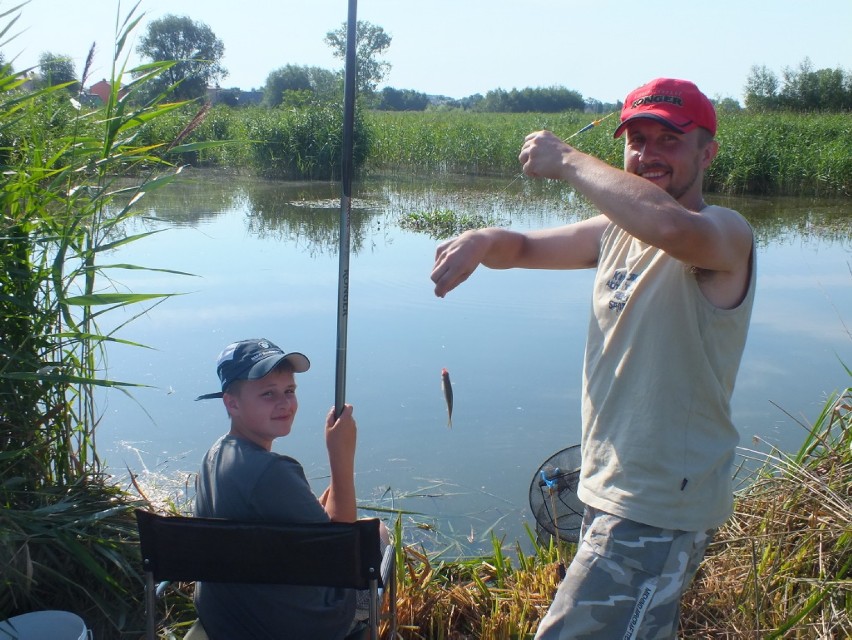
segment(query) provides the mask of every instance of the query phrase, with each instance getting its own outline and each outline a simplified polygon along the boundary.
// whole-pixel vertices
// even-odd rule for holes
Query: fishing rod
[[[347,32],[345,64],[343,134],[341,170],[342,188],[340,219],[337,330],[335,405],[335,416],[339,417],[342,413],[345,401],[347,330],[349,299],[349,276],[350,226],[352,191],[352,178],[354,159],[354,124],[356,85],[356,46],[357,0],[349,0],[348,7]]]

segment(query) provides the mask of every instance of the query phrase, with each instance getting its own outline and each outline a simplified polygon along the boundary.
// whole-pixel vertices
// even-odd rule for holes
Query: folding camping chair
[[[162,581],[194,581],[277,584],[369,589],[370,603],[368,626],[370,640],[377,640],[380,611],[379,588],[388,582],[391,637],[395,634],[396,619],[393,544],[386,547],[384,559],[380,551],[379,519],[365,519],[350,523],[277,524],[191,517],[163,516],[141,509],[135,509],[146,585],[146,638],[154,640],[156,631],[155,600],[156,584]],[[364,635],[361,629],[348,637],[355,638]]]

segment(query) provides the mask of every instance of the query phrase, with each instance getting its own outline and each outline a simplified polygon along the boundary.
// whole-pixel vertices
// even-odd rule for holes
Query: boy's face
[[[261,379],[243,381],[233,393],[225,392],[223,400],[231,419],[231,434],[251,441],[270,451],[274,438],[289,435],[298,407],[294,375],[293,371],[275,369]]]

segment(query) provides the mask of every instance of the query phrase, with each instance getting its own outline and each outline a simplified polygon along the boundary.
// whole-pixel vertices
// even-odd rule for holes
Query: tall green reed
[[[146,193],[172,181],[181,169],[166,160],[170,156],[206,146],[185,141],[195,121],[168,142],[139,143],[140,126],[183,107],[184,103],[168,103],[165,93],[143,104],[133,98],[172,63],[159,63],[128,70],[122,60],[130,33],[139,24],[138,2],[117,26],[111,76],[113,89],[104,106],[87,110],[63,85],[31,92],[9,66],[0,69],[0,272],[0,577],[0,618],[33,609],[62,608],[80,612],[98,637],[115,637],[141,623],[141,581],[135,547],[125,544],[135,531],[129,510],[135,501],[104,476],[94,442],[99,417],[94,398],[96,388],[108,387],[129,392],[136,384],[110,379],[105,349],[110,343],[138,344],[120,335],[132,318],[174,294],[128,292],[119,284],[121,272],[145,267],[108,262],[110,253],[119,246],[144,239],[155,232],[127,233],[127,222],[136,215],[135,205]],[[101,330],[103,320],[120,309],[130,316],[108,331]],[[89,54],[81,85],[85,85],[93,53]]]
[[[720,152],[706,174],[705,185],[709,191],[728,194],[749,193],[828,196],[848,195],[852,190],[852,121],[847,114],[744,114],[720,114],[719,132]],[[548,129],[565,139],[589,123],[593,115],[576,112],[553,114],[485,114],[457,111],[437,112],[368,112],[364,122],[372,129],[373,144],[366,165],[369,170],[383,172],[414,172],[425,174],[446,172],[476,175],[518,175],[520,170],[517,159],[524,137],[534,130]],[[611,119],[571,139],[571,144],[615,166],[623,166],[623,142],[612,138],[615,120]]]
[[[180,162],[199,167],[223,169],[273,179],[306,180],[339,180],[341,168],[342,105],[332,101],[277,108],[249,107],[233,108],[217,104],[187,140],[198,143],[193,148],[185,147],[176,157]],[[152,144],[157,140],[170,139],[179,131],[186,117],[188,106],[166,117],[145,124],[140,135]],[[363,165],[371,147],[370,131],[363,123],[363,111],[359,106],[355,115],[355,131],[354,164],[356,168]]]

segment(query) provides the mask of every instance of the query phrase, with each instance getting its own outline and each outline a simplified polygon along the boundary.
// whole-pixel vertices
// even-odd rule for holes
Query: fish
[[[447,406],[448,416],[448,428],[452,428],[453,395],[453,392],[448,370],[446,368],[442,368],[441,375],[441,384]]]

